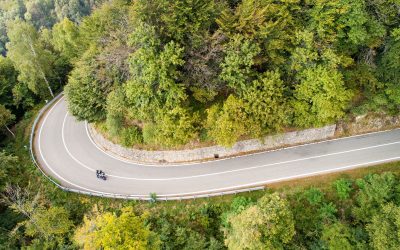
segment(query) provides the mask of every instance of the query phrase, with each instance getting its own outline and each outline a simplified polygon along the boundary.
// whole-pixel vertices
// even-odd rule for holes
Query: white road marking
[[[236,172],[240,172],[273,166],[303,161],[337,155],[349,153],[371,149],[376,148],[388,146],[398,144],[400,144],[400,141],[395,142],[377,145],[355,149],[344,151],[326,154],[314,156],[292,160],[285,161],[262,165],[244,168],[231,170],[212,173],[206,174],[187,176],[182,177],[162,178],[141,178],[129,177],[114,175],[108,175],[108,176],[121,179],[141,181],[169,181],[189,179],[205,177],[219,175],[228,174]],[[73,159],[80,165],[94,172],[94,170],[74,157],[68,148],[68,147],[63,139],[63,144],[66,150],[71,157]],[[62,129],[62,136],[64,139],[64,127],[66,119],[68,115],[67,113],[64,118]]]
[[[263,181],[246,184],[234,186],[231,186],[226,188],[212,189],[199,192],[186,193],[170,194],[163,195],[160,197],[168,197],[187,196],[203,194],[220,192],[244,188],[254,187],[261,186],[277,182],[300,178],[313,176],[326,173],[330,173],[337,172],[341,170],[356,168],[358,167],[371,165],[399,160],[400,160],[400,156],[381,160],[366,162],[364,163],[351,165],[327,170],[323,170],[309,173],[305,174],[295,175],[287,177],[278,178],[270,180]]]
[[[255,155],[263,154],[271,152],[275,152],[283,150],[296,148],[325,143],[333,141],[342,140],[359,137],[382,133],[396,130],[400,130],[400,128],[386,130],[366,133],[362,134],[344,137],[314,142],[299,145],[283,147],[281,148],[268,150],[242,155],[233,156],[219,159],[215,159],[209,160],[203,162],[197,161],[185,163],[173,163],[169,164],[169,163],[163,165],[157,164],[137,162],[133,160],[126,159],[122,157],[109,152],[98,146],[96,142],[94,142],[90,134],[88,127],[88,124],[85,120],[85,130],[90,142],[100,151],[104,154],[116,160],[132,165],[136,166],[157,167],[163,168],[168,167],[192,166],[197,165],[207,165],[215,162],[231,160],[232,159],[248,157]]]
[[[316,175],[325,173],[334,172],[341,170],[348,169],[375,164],[386,162],[394,161],[400,159],[400,157],[389,158],[380,160],[340,167],[332,169],[313,172],[304,174],[296,175],[258,182],[250,183],[242,185],[232,186],[223,188],[215,189],[205,190],[198,192],[171,194],[159,195],[159,197],[174,197],[183,196],[198,195],[206,193],[211,193],[234,190],[240,188],[259,186],[275,182]],[[134,197],[148,197],[148,195],[129,195],[110,193],[103,192],[89,189],[73,183],[65,179],[52,169],[46,160],[42,153],[41,144],[41,138],[42,130],[50,114],[56,106],[61,100],[57,101],[47,114],[41,125],[39,132],[38,145],[39,143],[39,153],[42,159],[49,169],[60,179],[71,185],[90,192],[97,194],[109,195],[113,196]],[[389,143],[351,150],[305,158],[290,161],[271,164],[243,169],[239,169],[225,172],[233,172],[240,171],[274,165],[310,159],[317,158],[325,157],[325,156],[341,154],[373,148],[387,146],[400,143],[400,142],[392,142],[394,143]],[[189,177],[180,177],[182,178],[172,178],[175,179],[184,179]],[[191,178],[195,178],[199,176],[188,176]],[[215,173],[210,175],[225,173],[221,172],[219,173]],[[152,180],[161,180],[159,179],[149,179]],[[202,175],[203,176],[207,176],[210,174]],[[128,177],[122,177],[125,179]]]
[[[62,132],[61,134],[62,138],[62,142],[67,153],[72,159],[80,165],[89,170],[93,172],[95,172],[95,169],[92,168],[83,163],[74,156],[72,154],[66,145],[65,141],[64,130],[65,125],[68,114],[68,111],[64,118],[62,125]]]
[[[47,167],[49,169],[61,180],[71,185],[81,189],[84,190],[91,192],[98,193],[97,191],[83,187],[79,185],[73,183],[67,180],[58,174],[48,163],[46,159],[42,153],[41,143],[41,139],[42,131],[43,127],[47,120],[50,114],[56,106],[62,99],[61,99],[57,101],[53,106],[47,113],[41,125],[39,132],[38,144],[39,148],[39,153],[43,161]]]

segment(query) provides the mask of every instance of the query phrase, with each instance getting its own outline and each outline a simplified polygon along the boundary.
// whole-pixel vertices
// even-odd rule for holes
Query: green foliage
[[[54,206],[50,207],[47,201],[40,191],[32,195],[31,191],[29,186],[24,189],[18,186],[14,186],[8,185],[2,195],[2,202],[15,212],[23,215],[25,219],[16,224],[15,228],[13,230],[14,233],[18,233],[21,228],[24,236],[32,237],[38,241],[42,240],[48,244],[52,244],[54,248],[58,245],[62,245],[64,241],[64,237],[68,234],[73,226],[72,222],[69,218],[69,212],[64,207]]]
[[[220,222],[219,217],[223,206],[219,204],[211,203],[200,204],[194,207],[182,205],[180,205],[168,208],[161,205],[163,203],[159,203],[155,204],[150,204],[151,207],[159,206],[158,212],[151,214],[150,222],[151,222],[153,229],[160,236],[161,244],[161,249],[216,249],[225,249],[222,240],[222,236],[219,229]]]
[[[271,194],[263,197],[256,204],[249,207],[238,214],[229,217],[230,227],[225,229],[226,238],[225,243],[229,249],[282,249],[286,243],[290,242],[295,233],[293,216],[288,206],[287,201],[283,199],[277,194]]]
[[[398,182],[395,177],[392,173],[385,173],[381,175],[374,174],[366,176],[364,179],[359,179],[356,183],[359,188],[359,190],[356,196],[357,206],[353,207],[353,212],[356,218],[361,221],[365,222],[369,222],[373,216],[379,213],[382,205],[388,202],[394,198],[396,194],[397,188],[396,186]]]
[[[30,1],[26,1],[26,11],[24,15],[25,19],[34,25],[37,30],[41,29],[42,28],[51,28],[52,26],[56,21],[56,17],[54,9],[54,1],[52,0],[32,0]]]
[[[361,0],[352,1],[348,0],[336,0],[332,1],[322,0],[309,1],[312,5],[310,12],[311,19],[310,26],[316,33],[323,42],[336,44],[339,46],[357,46],[364,45],[373,46],[379,43],[379,39],[385,35],[384,27],[373,16],[369,15],[365,1]],[[348,50],[352,48],[351,47],[346,49]]]
[[[0,56],[0,104],[4,105],[8,107],[12,106],[14,104],[12,96],[12,90],[17,83],[17,77],[18,75],[13,65],[11,60],[2,56]]]
[[[242,100],[232,95],[230,95],[224,104],[222,108],[218,105],[213,106],[207,110],[207,121],[208,135],[218,144],[227,147],[232,147],[237,140],[242,136],[246,134],[246,124],[247,118],[244,109],[244,104]]]
[[[181,104],[187,97],[182,85],[177,82],[179,74],[178,67],[184,64],[182,57],[183,49],[172,40],[160,51],[155,47],[150,47],[144,46],[137,50],[131,55],[130,62],[132,78],[125,86],[127,100],[131,108],[130,112],[133,117],[149,121],[154,120],[158,110],[162,109],[169,110]],[[147,31],[152,32],[149,26]]]
[[[338,179],[338,180],[334,182],[334,188],[336,189],[337,195],[340,200],[345,200],[349,198],[353,189],[352,188],[352,184],[351,180],[346,179],[342,178],[343,179]]]
[[[25,6],[22,0],[14,1],[16,0],[2,0],[0,6],[0,54],[5,55],[6,53],[6,43],[8,42],[7,29],[7,24],[8,22],[18,18],[22,18],[25,11],[26,11]]]
[[[322,204],[322,203],[324,199],[324,194],[319,189],[315,188],[310,188],[304,192],[304,195],[307,201],[312,205],[318,205]]]
[[[354,246],[351,229],[346,225],[340,222],[336,222],[336,223],[330,225],[326,225],[323,230],[321,239],[323,240],[326,245],[328,249],[333,250],[338,249],[349,250],[354,249]]]
[[[52,30],[52,44],[56,50],[60,52],[64,56],[70,60],[72,60],[76,58],[78,54],[79,48],[78,50],[79,44],[78,46],[79,38],[79,33],[77,25],[68,19],[66,18],[55,25]]]
[[[126,1],[122,0],[117,0],[113,1],[107,1],[93,12],[90,16],[84,18],[79,27],[79,33],[80,37],[78,50],[83,52],[91,46],[95,45],[103,48],[110,58],[105,58],[102,60],[108,60],[123,57],[125,60],[128,55],[129,57],[130,49],[126,44],[128,37],[132,31],[132,27],[130,22],[129,13],[130,8]],[[116,55],[109,54],[112,50]]]
[[[106,108],[107,116],[106,120],[107,128],[111,136],[117,136],[119,133],[123,125],[123,121],[124,117],[123,117],[125,101],[124,103],[124,94],[122,89],[121,88],[117,88],[111,92],[110,93],[107,98],[107,104]]]
[[[13,171],[13,169],[15,169],[18,163],[18,158],[14,156],[10,155],[9,155],[5,152],[0,152],[0,190],[3,190],[6,184],[6,181],[8,181],[8,176],[9,172]],[[1,119],[0,119],[1,122],[3,120]]]
[[[10,110],[6,109],[5,106],[0,104],[0,128],[5,128],[7,129],[12,133],[8,128],[7,126],[12,122],[15,120],[15,115],[12,114]]]
[[[101,81],[96,78],[97,74],[101,74],[101,71],[104,70],[105,65],[99,65],[96,59],[97,48],[93,47],[86,52],[80,60],[76,64],[70,75],[68,84],[65,88],[65,94],[67,98],[69,111],[80,120],[88,120],[89,122],[100,121],[106,118],[106,101],[107,95],[111,90],[111,89],[114,84],[113,79],[101,79]],[[93,65],[95,65],[99,68],[94,68]]]
[[[318,67],[305,69],[300,75],[299,73],[300,84],[296,86],[295,95],[296,100],[293,102],[294,114],[294,124],[301,127],[316,126],[322,126],[333,122],[343,117],[345,108],[347,107],[351,96],[351,92],[345,88],[342,75],[339,71],[321,66],[316,66]]]
[[[199,117],[197,113],[190,112],[189,110],[180,107],[176,107],[169,111],[165,112],[160,111],[158,117],[156,118],[157,124],[155,130],[155,138],[154,142],[158,145],[167,146],[171,146],[184,145],[192,140],[197,137],[197,124],[199,121]]]
[[[122,145],[126,147],[131,147],[135,145],[142,144],[143,142],[143,136],[141,131],[136,127],[130,127],[128,128],[124,128],[122,129],[120,137]]]
[[[44,208],[36,210],[32,215],[29,222],[25,225],[26,227],[26,234],[29,236],[34,236],[41,233],[45,232],[45,235],[51,235],[56,237],[64,235],[69,232],[73,225],[69,219],[69,215],[65,208],[61,207],[51,207],[47,209]]]
[[[243,93],[243,99],[245,103],[245,109],[251,123],[250,134],[260,137],[266,133],[275,132],[281,130],[288,122],[288,110],[287,101],[284,95],[284,83],[280,78],[280,74],[277,72],[266,72],[258,79],[253,81],[251,85],[246,88]]]
[[[221,223],[224,228],[229,228],[230,226],[229,218],[240,213],[249,207],[249,206],[254,205],[254,203],[250,198],[242,197],[244,196],[240,196],[234,198],[230,205],[230,210],[222,214],[221,219],[222,217],[222,223]]]
[[[92,9],[93,9],[98,6],[105,1],[103,0],[55,0],[54,3],[55,12],[58,20],[60,21],[66,18],[67,18],[75,22],[80,22],[83,18],[85,16],[89,15]]]
[[[156,142],[156,125],[152,123],[148,123],[144,125],[143,130],[143,141],[148,144],[155,144]]]
[[[76,232],[74,237],[77,243],[83,247],[83,249],[99,249],[97,248],[108,249],[157,249],[160,243],[158,238],[154,233],[150,231],[148,227],[144,225],[144,217],[140,217],[135,215],[131,207],[122,208],[120,215],[108,212],[96,215],[91,218],[85,217],[84,223]]]
[[[280,66],[286,63],[286,52],[291,50],[293,43],[293,34],[299,27],[298,21],[295,17],[301,7],[298,5],[300,1],[296,0],[264,0],[260,1],[252,0],[243,0],[235,9],[233,14],[231,11],[225,10],[217,21],[220,27],[221,31],[233,40],[237,39],[238,33],[246,39],[257,42],[263,53],[258,59],[258,64],[265,63],[267,68],[272,69],[268,66]]]
[[[51,96],[54,96],[51,88],[51,84],[48,80],[51,74],[52,66],[55,59],[51,51],[45,48],[44,44],[39,40],[39,35],[32,25],[23,21],[16,21],[9,23],[8,34],[10,41],[7,45],[8,52],[7,56],[13,61],[14,66],[19,72],[18,80],[27,85],[30,90],[44,97],[49,96],[43,91],[47,88]]]
[[[245,38],[237,34],[226,46],[225,51],[226,55],[224,61],[221,66],[222,71],[220,76],[222,80],[226,82],[228,86],[232,88],[239,93],[244,90],[245,90],[250,81],[254,78],[255,72],[251,69],[254,64],[254,57],[261,51],[257,44],[252,43],[252,41]]]
[[[230,206],[230,212],[235,213],[233,214],[238,214],[246,209],[246,208],[254,203],[250,198],[242,197],[244,196],[240,196],[235,198],[234,198]]]
[[[181,44],[186,45],[198,46],[204,36],[212,25],[214,20],[220,11],[221,5],[218,1],[210,0],[181,0],[172,2],[167,0],[151,1],[140,0],[135,2],[134,6],[137,17],[141,21],[155,27],[159,36],[169,40],[173,40]]]
[[[388,203],[383,206],[380,212],[373,216],[370,225],[369,223],[366,227],[371,239],[370,243],[372,248],[380,250],[387,249],[398,249],[400,246],[400,207],[399,207],[392,203]]]

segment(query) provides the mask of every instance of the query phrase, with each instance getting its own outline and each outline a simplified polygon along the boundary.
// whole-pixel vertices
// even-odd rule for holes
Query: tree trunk
[[[46,83],[48,89],[52,97],[54,98],[54,95],[49,83],[41,67],[40,68],[41,74],[43,78]],[[37,58],[37,54],[32,42],[31,38],[29,38],[29,45],[31,49],[31,51],[34,57]]]
[[[54,98],[54,95],[49,83],[43,71],[41,71],[43,79],[45,80],[47,87],[52,97]]]
[[[7,127],[9,126],[5,126],[8,132],[15,138],[15,134]]]

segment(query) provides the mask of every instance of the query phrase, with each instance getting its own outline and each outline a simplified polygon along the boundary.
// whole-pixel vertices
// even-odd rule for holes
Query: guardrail
[[[262,186],[234,190],[229,190],[222,192],[205,193],[201,193],[190,195],[174,196],[162,195],[158,196],[156,193],[155,196],[151,195],[131,195],[117,194],[98,192],[89,192],[65,187],[56,182],[56,181],[43,170],[38,162],[34,153],[34,139],[36,132],[36,128],[42,117],[51,106],[58,100],[63,96],[63,91],[45,105],[39,112],[35,119],[31,129],[30,142],[30,152],[31,158],[33,162],[43,175],[52,183],[57,187],[64,191],[93,196],[108,198],[113,198],[135,200],[152,201],[156,200],[159,201],[180,200],[184,200],[202,198],[208,198],[218,196],[234,194],[266,189]]]

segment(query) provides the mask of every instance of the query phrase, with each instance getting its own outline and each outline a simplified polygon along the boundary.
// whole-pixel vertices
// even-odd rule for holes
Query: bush
[[[109,134],[113,137],[117,136],[122,127],[123,121],[123,120],[122,116],[112,115],[107,115],[106,123],[106,127]]]
[[[145,144],[154,144],[156,139],[156,129],[157,129],[155,124],[146,124],[143,129],[143,140]]]
[[[121,138],[121,144],[126,147],[131,147],[134,145],[140,144],[143,143],[143,136],[139,128],[135,127],[131,127],[127,128],[123,128],[122,130],[120,140]]]

